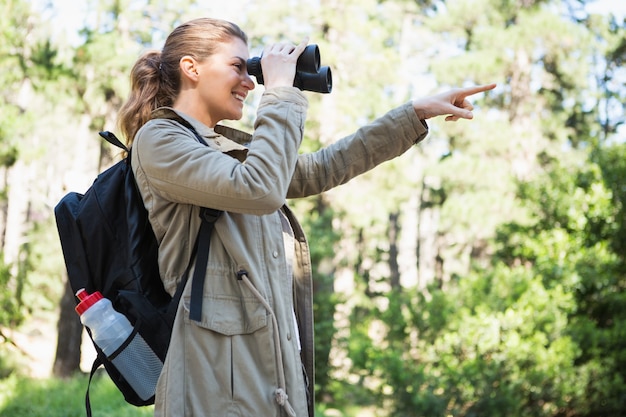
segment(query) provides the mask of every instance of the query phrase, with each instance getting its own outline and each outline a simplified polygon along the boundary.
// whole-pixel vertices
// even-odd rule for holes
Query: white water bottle
[[[92,338],[142,400],[148,400],[154,395],[157,381],[163,366],[161,361],[138,333],[133,334],[132,340],[128,341],[133,333],[133,327],[126,317],[115,310],[109,300],[103,297],[101,293],[97,291],[91,294],[86,293],[85,289],[81,289],[75,294],[81,300],[75,309],[80,316],[81,322],[90,329]],[[128,343],[123,349],[117,352],[124,343]]]

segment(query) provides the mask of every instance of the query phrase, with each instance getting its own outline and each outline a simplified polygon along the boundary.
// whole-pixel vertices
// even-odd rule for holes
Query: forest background
[[[54,396],[67,399],[58,416],[80,415],[87,359],[93,350],[85,341],[68,286],[52,209],[67,191],[85,191],[97,174],[120,157],[96,135],[99,130],[116,130],[116,113],[128,93],[128,71],[142,50],[161,47],[165,37],[178,23],[200,15],[232,19],[247,31],[253,56],[269,41],[298,41],[306,36],[319,45],[323,64],[332,67],[334,84],[332,94],[307,93],[310,103],[302,151],[315,151],[407,100],[457,86],[497,82],[496,90],[476,97],[475,120],[453,123],[431,120],[429,137],[404,155],[324,195],[290,202],[303,220],[311,243],[315,280],[317,414],[321,416],[510,416],[609,417],[626,415],[626,137],[624,128],[626,95],[626,25],[623,2],[611,2],[601,13],[597,2],[577,0],[333,0],[301,1],[84,0],[60,9],[54,1],[0,0],[0,415],[52,415]],[[244,119],[231,125],[251,131],[261,86],[246,103]],[[109,415],[148,415],[149,410],[128,408]],[[77,398],[76,410],[68,408],[69,398]]]

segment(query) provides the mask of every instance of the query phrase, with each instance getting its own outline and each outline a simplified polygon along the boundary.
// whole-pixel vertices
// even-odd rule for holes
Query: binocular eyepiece
[[[312,44],[307,46],[298,59],[296,66],[296,74],[294,80],[293,86],[303,90],[321,93],[330,93],[332,89],[332,77],[330,68],[328,66],[320,67],[320,56],[319,49],[317,45]],[[259,85],[264,83],[261,65],[261,57],[254,57],[247,60],[247,72],[251,75],[255,76]]]

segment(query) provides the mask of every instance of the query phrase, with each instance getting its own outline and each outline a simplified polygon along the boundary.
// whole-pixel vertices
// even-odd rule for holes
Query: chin
[[[227,119],[230,120],[240,120],[243,116],[243,112],[241,111],[231,114]]]

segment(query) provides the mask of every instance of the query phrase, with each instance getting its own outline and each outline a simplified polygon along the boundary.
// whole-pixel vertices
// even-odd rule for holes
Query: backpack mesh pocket
[[[109,357],[112,363],[142,400],[147,400],[154,396],[157,382],[163,367],[163,363],[146,343],[139,333],[133,332],[122,348]]]

